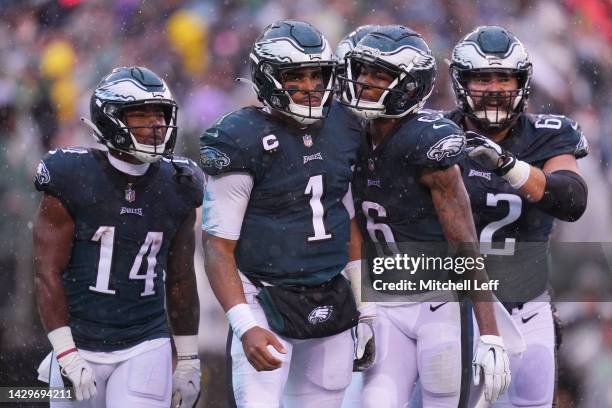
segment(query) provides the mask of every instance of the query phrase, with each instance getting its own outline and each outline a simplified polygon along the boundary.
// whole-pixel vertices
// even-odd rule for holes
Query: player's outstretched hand
[[[271,371],[280,367],[283,362],[281,360],[273,356],[268,347],[270,344],[278,353],[286,354],[286,351],[278,339],[275,334],[258,326],[256,326],[245,332],[241,339],[243,348],[248,360],[257,371]]]
[[[478,386],[481,382],[481,374],[484,374],[484,379],[485,399],[491,403],[495,402],[507,389],[511,381],[510,365],[508,356],[504,347],[503,341],[500,336],[490,335],[482,335],[479,340],[473,363],[474,384]]]
[[[172,408],[193,408],[199,399],[201,383],[201,375],[200,360],[196,354],[194,359],[189,359],[179,360],[173,374],[173,381]]]
[[[97,393],[94,372],[91,366],[80,355],[76,349],[72,351],[58,355],[58,362],[61,368],[61,373],[63,377],[69,381],[74,389],[75,394],[77,401],[87,400],[94,397]]]

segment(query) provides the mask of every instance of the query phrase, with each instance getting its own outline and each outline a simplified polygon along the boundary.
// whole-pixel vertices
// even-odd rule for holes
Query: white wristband
[[[480,342],[487,345],[500,346],[498,347],[504,348],[504,344],[503,340],[501,336],[493,335],[483,335],[481,336],[480,337]]]
[[[236,336],[241,339],[244,334],[250,329],[258,325],[254,317],[248,304],[242,303],[234,306],[226,312],[226,316],[233,331]]]
[[[530,173],[530,165],[524,161],[518,160],[514,166],[509,172],[502,177],[508,181],[513,188],[518,189],[522,187],[527,181],[529,177]]]
[[[185,356],[191,356],[198,355],[198,335],[174,335],[173,338],[176,349],[177,355],[178,357]]]
[[[65,352],[72,349],[76,349],[71,330],[69,326],[63,326],[52,331],[47,334],[48,338],[52,345],[54,351],[56,355],[61,355]]]
[[[377,308],[376,303],[372,302],[365,302],[361,303],[361,307],[357,308],[360,314],[360,319],[367,318],[375,318],[377,315]]]
[[[368,316],[376,316],[376,308],[374,303],[361,301],[361,292],[362,288],[361,277],[361,260],[354,260],[347,263],[343,271],[344,274],[350,282],[355,299],[356,304],[359,311],[363,317]]]

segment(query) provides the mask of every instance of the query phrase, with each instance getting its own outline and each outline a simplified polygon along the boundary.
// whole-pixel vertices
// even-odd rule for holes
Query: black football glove
[[[515,157],[511,153],[506,151],[493,141],[472,131],[467,131],[465,135],[466,137],[466,150],[469,156],[473,158],[477,158],[487,169],[492,171],[498,175],[503,176],[509,172],[515,165],[517,161]]]

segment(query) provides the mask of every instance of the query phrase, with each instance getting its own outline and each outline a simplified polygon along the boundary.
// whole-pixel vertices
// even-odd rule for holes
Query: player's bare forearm
[[[196,218],[196,213],[193,209],[182,223],[172,243],[168,257],[166,283],[167,306],[170,323],[174,335],[193,335],[198,333],[199,317],[199,300],[197,290],[197,283],[194,266],[195,240],[194,226]]]
[[[35,271],[35,287],[38,311],[44,327],[47,332],[69,324],[68,306],[61,276],[68,264],[71,254],[74,231],[74,221],[59,199],[46,194],[42,198],[33,229],[33,252]]]
[[[202,236],[205,260],[205,268],[212,290],[223,309],[225,313],[234,306],[241,303],[246,303],[242,283],[238,274],[234,256],[234,251],[237,241],[220,238],[209,234],[203,231]]]
[[[420,181],[429,188],[436,211],[445,236],[446,240],[456,246],[456,255],[475,259],[480,256],[476,231],[473,220],[469,198],[461,177],[460,169],[456,165],[447,169],[424,172]],[[493,297],[491,291],[467,291],[474,304],[474,312],[482,334],[498,334],[492,301]],[[482,282],[487,282],[488,278],[484,269],[475,268],[465,271],[465,278]]]
[[[538,202],[543,198],[546,187],[546,174],[561,170],[567,170],[572,171],[577,174],[580,174],[575,157],[569,154],[558,155],[547,160],[542,169],[530,165],[530,170],[529,177],[523,186],[517,191],[530,202]]]
[[[430,189],[433,202],[446,240],[458,246],[457,251],[467,255],[478,255],[478,241],[470,206],[469,197],[462,180],[459,167],[455,165],[446,169],[441,170],[427,171],[422,175],[420,181]]]
[[[350,231],[349,254],[349,261],[359,260],[362,258],[361,249],[363,239],[357,222],[357,218],[352,218],[350,225]]]

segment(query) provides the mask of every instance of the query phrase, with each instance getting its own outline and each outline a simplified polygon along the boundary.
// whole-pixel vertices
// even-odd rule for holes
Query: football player
[[[433,89],[436,70],[435,61],[428,46],[418,33],[399,24],[379,27],[364,37],[347,56],[346,77],[341,78],[343,102],[359,117],[367,120],[367,141],[359,151],[353,187],[358,221],[366,241],[382,242],[397,253],[397,242],[450,242],[458,245],[463,254],[474,258],[478,256],[477,239],[467,196],[457,164],[463,158],[465,141],[463,131],[449,120],[420,111]],[[455,407],[465,403],[467,395],[462,373],[469,373],[470,346],[462,343],[462,320],[466,319],[465,302],[432,301],[423,302],[378,303],[378,316],[374,326],[376,348],[374,361],[358,361],[356,365],[364,370],[363,407],[406,407],[417,377],[422,382],[423,406]],[[507,355],[496,325],[492,303],[479,301],[474,304],[475,314],[482,332],[473,362],[475,380],[484,377],[487,400],[493,401],[504,392],[510,381]],[[473,291],[468,294],[478,300],[490,300],[490,292],[478,294]]]
[[[339,78],[345,77],[346,73],[346,62],[345,57],[348,52],[352,51],[359,41],[365,36],[377,28],[377,25],[371,24],[360,26],[341,39],[336,48],[336,58],[338,62],[336,70],[336,91],[335,96],[337,100],[341,102],[341,86]],[[364,303],[361,309],[364,312],[357,328],[360,334],[355,333],[354,339],[360,338],[362,342],[356,342],[355,347],[355,360],[361,360],[365,353],[374,353],[373,323],[376,316],[375,304],[367,305]],[[356,369],[352,376],[351,385],[346,389],[342,407],[361,406],[362,373]],[[351,281],[356,288],[361,288],[361,282],[355,279]],[[356,297],[361,299],[361,294],[357,292]],[[343,110],[348,108],[340,103]],[[360,265],[352,264],[356,268],[360,268]],[[368,341],[363,341],[367,337]],[[356,273],[351,276],[359,275]]]
[[[525,113],[530,89],[532,66],[525,47],[514,34],[499,26],[480,26],[466,36],[453,49],[450,73],[458,107],[445,115],[468,132],[467,137],[468,158],[462,163],[463,179],[469,195],[482,253],[487,254],[487,271],[491,279],[499,279],[501,283],[495,295],[504,303],[522,334],[527,347],[522,357],[510,356],[513,380],[508,392],[494,406],[507,407],[552,407],[554,400],[555,376],[555,334],[549,294],[547,288],[550,272],[548,264],[548,243],[555,218],[565,221],[575,221],[584,213],[587,201],[587,187],[578,169],[576,160],[588,154],[588,145],[577,123],[561,115],[537,115]]]
[[[91,120],[83,119],[93,130],[95,138],[109,150],[70,148],[52,150],[39,164],[34,184],[43,194],[33,230],[38,310],[53,348],[39,369],[40,379],[48,381],[51,387],[71,386],[76,400],[66,406],[101,407],[169,407],[172,400],[181,407],[194,407],[200,391],[200,363],[197,344],[199,306],[193,260],[194,255],[196,208],[201,205],[203,193],[203,174],[193,161],[172,156],[177,134],[177,105],[166,83],[152,71],[143,67],[122,67],[115,69],[96,86],[91,99]],[[177,363],[173,378],[170,338],[165,303],[177,353]],[[60,407],[66,403],[51,403]]]
[[[221,117],[201,138],[201,164],[208,177],[204,203],[203,236],[207,272],[212,289],[224,310],[231,326],[228,342],[228,355],[231,359],[231,403],[241,407],[284,407],[339,407],[351,377],[353,355],[350,328],[356,324],[357,317],[312,339],[312,333],[299,337],[282,329],[294,325],[308,331],[333,321],[347,305],[355,307],[351,289],[332,305],[314,300],[315,307],[302,313],[308,303],[306,295],[316,290],[321,296],[329,296],[329,285],[349,285],[341,274],[350,259],[359,263],[360,251],[359,231],[356,222],[349,221],[354,212],[350,192],[353,165],[362,134],[359,122],[353,115],[333,103],[335,61],[329,44],[317,29],[305,22],[287,20],[276,22],[267,27],[254,43],[250,55],[252,85],[263,107],[246,107]],[[268,298],[291,290],[300,292],[278,304],[277,314],[270,313]]]

